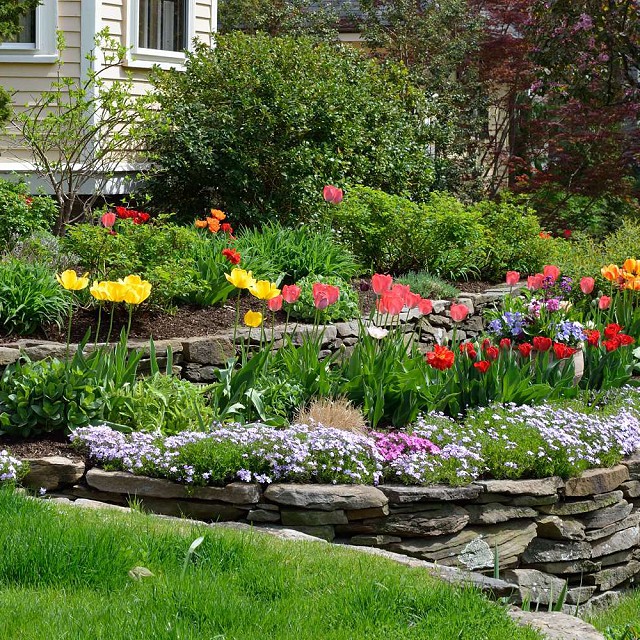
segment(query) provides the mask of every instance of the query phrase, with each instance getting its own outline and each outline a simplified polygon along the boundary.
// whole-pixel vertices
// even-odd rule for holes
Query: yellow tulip
[[[124,277],[123,282],[128,285],[139,285],[143,283],[144,282],[139,275],[129,275],[129,276]]]
[[[280,294],[280,289],[277,288],[275,284],[265,280],[261,280],[256,282],[251,286],[249,288],[250,293],[257,298],[264,300],[269,300],[276,297]]]
[[[617,265],[613,264],[606,265],[601,268],[601,273],[603,277],[607,280],[612,281],[617,281],[622,276],[621,271]]]
[[[244,321],[245,325],[254,328],[258,327],[262,324],[263,318],[262,313],[258,312],[248,311],[247,312],[244,317]]]
[[[143,281],[139,284],[129,284],[125,294],[124,301],[130,304],[139,304],[145,301],[150,296],[152,285],[147,281]]]
[[[108,292],[105,286],[106,282],[100,282],[94,281],[90,289],[89,290],[91,295],[97,300],[102,301],[109,300]]]
[[[231,274],[225,274],[226,279],[237,288],[242,289],[247,289],[251,287],[255,284],[255,280],[252,275],[251,271],[247,272],[245,269],[234,268],[231,272]]]
[[[107,300],[114,303],[123,302],[125,299],[126,294],[128,289],[128,285],[121,281],[116,282],[112,281],[107,281],[102,283],[107,294]]]
[[[81,290],[87,287],[89,283],[89,280],[86,272],[82,277],[78,277],[75,271],[70,269],[56,275],[56,278],[59,284],[66,289],[76,291]]]
[[[640,267],[640,261],[636,260],[632,258],[626,259],[623,265],[623,269],[631,274],[638,275]]]

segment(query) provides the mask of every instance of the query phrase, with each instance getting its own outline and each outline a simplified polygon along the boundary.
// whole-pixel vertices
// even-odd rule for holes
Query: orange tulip
[[[198,228],[205,228],[209,225],[208,224],[206,220],[196,220],[195,223],[195,227]]]
[[[632,258],[628,258],[623,264],[623,269],[626,271],[635,275],[639,275],[640,265],[640,261],[636,260]]]
[[[209,231],[213,233],[217,233],[220,229],[220,222],[218,219],[209,217],[208,216],[207,221]]]
[[[601,268],[601,273],[604,278],[612,282],[618,282],[622,276],[622,273],[618,266],[614,264],[610,264]]]
[[[222,221],[226,218],[226,214],[220,210],[216,209],[211,209],[210,212],[211,217],[217,219],[218,221]]]

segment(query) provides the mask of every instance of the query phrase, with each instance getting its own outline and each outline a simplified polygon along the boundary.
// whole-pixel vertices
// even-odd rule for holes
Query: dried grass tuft
[[[361,434],[367,433],[367,426],[364,417],[361,411],[344,398],[328,399],[330,398],[317,398],[312,400],[308,406],[297,413],[296,422],[300,424],[306,424],[311,426],[320,424],[325,427],[329,427]]]

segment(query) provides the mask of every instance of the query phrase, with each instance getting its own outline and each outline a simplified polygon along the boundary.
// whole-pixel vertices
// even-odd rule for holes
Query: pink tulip
[[[343,199],[343,190],[332,185],[326,185],[323,190],[323,196],[325,201],[332,204],[339,204]]]
[[[430,314],[433,310],[433,305],[431,300],[427,299],[421,299],[418,304],[418,309],[421,314],[425,315]]]
[[[595,286],[595,282],[594,278],[590,277],[583,277],[580,281],[580,288],[582,292],[586,295],[591,294]]]
[[[538,290],[542,287],[544,276],[541,274],[535,274],[537,275],[527,277],[527,288],[532,291]]]
[[[390,291],[394,295],[396,295],[402,298],[406,306],[408,306],[408,297],[411,293],[409,285],[394,284]]]
[[[415,293],[410,292],[406,294],[405,299],[406,306],[410,309],[417,308],[422,299],[420,295]]]
[[[283,295],[279,295],[269,300],[267,304],[270,311],[275,312],[282,310],[283,300]]]
[[[339,294],[340,292],[338,287],[321,283],[314,283],[312,291],[315,307],[319,309],[325,309],[330,305],[335,303],[339,298]]]
[[[467,306],[463,304],[452,304],[450,308],[450,313],[451,319],[455,322],[461,322],[468,316],[469,310]]]
[[[285,302],[289,304],[293,304],[297,301],[301,294],[301,288],[296,285],[284,285],[282,288],[282,296]]]
[[[331,285],[326,285],[326,291],[329,302],[329,306],[335,303],[339,300],[340,292],[339,287]]]
[[[506,284],[510,286],[515,286],[513,285],[519,284],[518,283],[520,279],[520,273],[516,271],[508,271],[506,274]]]
[[[379,312],[394,315],[399,315],[404,307],[404,298],[399,295],[389,291],[382,294],[382,295],[377,301],[376,305]]]
[[[102,215],[101,220],[102,225],[106,228],[111,229],[115,223],[117,218],[116,213],[108,212]]]
[[[601,296],[598,302],[598,306],[600,310],[605,310],[609,308],[611,303],[611,297],[606,296],[602,295],[604,296]]]
[[[380,295],[386,291],[390,290],[392,285],[393,278],[389,275],[379,274],[374,274],[371,279],[371,284],[372,288],[376,295]]]
[[[557,280],[560,274],[560,271],[558,267],[554,265],[546,265],[543,269],[543,275],[550,278],[554,282]]]

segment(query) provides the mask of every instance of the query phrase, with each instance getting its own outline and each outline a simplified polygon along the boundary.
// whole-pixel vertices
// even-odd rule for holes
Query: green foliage
[[[4,0],[0,5],[0,42],[10,41],[22,32],[21,18],[26,16],[41,3],[41,0]]]
[[[64,251],[61,245],[60,238],[44,230],[38,230],[33,232],[28,236],[16,242],[10,249],[5,252],[5,256],[29,263],[38,263],[47,266],[51,271],[60,272],[73,267],[78,263],[78,257]]]
[[[15,259],[0,261],[0,332],[25,336],[34,332],[42,325],[49,322],[60,326],[71,309],[71,295],[59,285],[48,267],[37,263],[31,264]]]
[[[339,277],[329,277],[310,275],[301,279],[297,283],[302,289],[299,299],[291,308],[291,317],[303,321],[311,321],[318,317],[320,323],[354,319],[359,313],[359,301],[357,293],[348,282]],[[315,282],[338,286],[340,290],[340,296],[337,302],[320,312],[315,308],[312,289]]]
[[[425,97],[409,82],[405,68],[393,64],[381,65],[354,49],[330,44],[321,44],[309,38],[247,36],[238,32],[217,38],[215,48],[200,46],[187,59],[186,71],[156,73],[153,78],[159,110],[150,110],[139,130],[154,163],[148,186],[156,201],[188,216],[213,201],[221,208],[232,212],[240,224],[258,223],[271,218],[288,224],[312,216],[321,204],[320,194],[325,183],[361,182],[393,192],[407,192],[423,198],[432,183],[432,160],[429,153]]]
[[[426,270],[437,275],[453,279],[479,274],[486,261],[486,232],[481,222],[480,213],[466,207],[453,196],[439,193],[431,193],[426,202],[421,204],[368,187],[357,186],[349,189],[342,204],[331,209],[332,222],[339,237],[346,246],[351,247],[361,263],[371,267],[374,271],[401,273],[411,270]]]
[[[88,224],[72,225],[63,239],[63,247],[69,252],[77,256],[82,268],[88,271],[93,280],[122,278],[130,274],[139,275],[152,283],[151,302],[163,307],[169,307],[175,298],[183,297],[196,287],[198,276],[192,257],[202,239],[195,229],[184,227],[169,223],[135,225],[129,220],[119,220],[116,235],[112,235],[105,228]]]
[[[243,261],[248,258],[255,271],[254,275],[263,270],[271,280],[278,280],[283,284],[292,284],[310,275],[317,274],[328,277],[339,277],[347,281],[359,272],[359,268],[352,253],[337,243],[334,235],[329,228],[314,228],[304,226],[293,229],[284,227],[279,222],[270,222],[256,230],[243,230],[238,237],[237,247],[243,257]]]
[[[460,291],[444,280],[425,271],[410,271],[394,279],[394,282],[410,286],[412,292],[418,294],[424,298],[431,299],[441,299],[458,298]]]
[[[213,421],[213,413],[207,402],[206,389],[170,375],[157,374],[120,387],[113,388],[109,395],[109,410],[104,414],[105,420],[127,426],[137,431],[158,432],[165,434],[173,434],[183,431],[205,430]]]
[[[48,196],[41,195],[30,197],[28,185],[21,182],[15,183],[0,179],[0,247],[9,246],[19,240],[39,230],[46,230],[52,225],[57,213],[57,206],[54,200]]]

